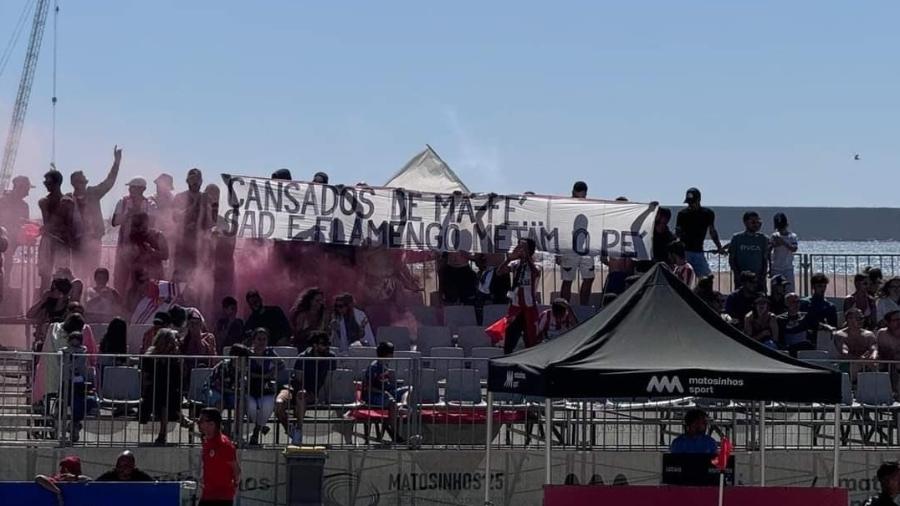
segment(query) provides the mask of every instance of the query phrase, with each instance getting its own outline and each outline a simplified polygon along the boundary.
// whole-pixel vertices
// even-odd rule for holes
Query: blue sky
[[[892,1],[618,2],[362,2],[113,0],[62,1],[59,23],[57,160],[65,174],[81,167],[95,182],[109,166],[113,144],[124,145],[123,178],[167,170],[181,183],[188,168],[201,166],[211,181],[218,172],[264,174],[288,166],[297,177],[308,178],[317,170],[327,170],[335,181],[380,183],[429,142],[471,187],[478,191],[568,193],[573,179],[587,180],[593,196],[679,203],[687,186],[700,186],[709,205],[757,205],[897,206],[900,159],[900,30],[900,3]],[[16,172],[39,176],[49,163],[52,25],[48,28]],[[0,133],[4,136],[24,54],[24,37],[0,81]],[[25,0],[0,1],[0,44],[6,43]]]

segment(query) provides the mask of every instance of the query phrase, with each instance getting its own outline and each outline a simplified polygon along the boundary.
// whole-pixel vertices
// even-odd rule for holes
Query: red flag
[[[733,450],[733,446],[729,438],[723,436],[720,441],[719,451],[716,457],[712,459],[711,463],[718,468],[720,472],[724,472],[727,466],[728,460]]]
[[[491,338],[492,344],[496,344],[505,338],[506,330],[508,322],[507,323],[508,318],[505,316],[493,323],[485,329],[485,333]]]

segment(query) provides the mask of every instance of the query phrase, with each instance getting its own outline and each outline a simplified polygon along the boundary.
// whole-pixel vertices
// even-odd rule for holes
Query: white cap
[[[133,178],[128,182],[126,186],[134,186],[146,188],[147,187],[147,183],[145,178],[139,176]]]

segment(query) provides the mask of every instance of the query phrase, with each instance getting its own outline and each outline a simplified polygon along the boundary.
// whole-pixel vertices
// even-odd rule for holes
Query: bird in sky
[[[859,154],[855,154],[853,158],[855,161],[859,161],[861,159]]]

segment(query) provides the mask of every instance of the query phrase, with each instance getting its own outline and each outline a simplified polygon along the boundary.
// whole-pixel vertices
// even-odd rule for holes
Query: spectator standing
[[[333,304],[334,314],[331,324],[332,341],[338,347],[342,354],[346,354],[350,346],[374,346],[375,340],[368,317],[364,311],[356,307],[353,296],[347,293],[336,296]]]
[[[474,259],[478,272],[478,278],[475,299],[475,310],[478,321],[482,321],[484,304],[509,304],[508,294],[511,288],[511,283],[509,273],[502,275],[498,274],[497,268],[504,260],[504,254],[488,254],[480,253],[475,255]],[[482,322],[487,325],[492,322]]]
[[[254,425],[249,443],[253,445],[259,445],[260,434],[265,435],[269,432],[268,421],[275,408],[275,398],[277,393],[276,380],[278,371],[283,368],[283,363],[267,345],[269,337],[267,329],[262,328],[256,328],[251,343],[252,356],[250,357],[249,372],[249,389],[246,396],[247,417]]]
[[[149,215],[155,211],[151,201],[144,197],[147,184],[143,177],[134,177],[127,184],[129,194],[117,202],[111,221],[111,225],[119,227],[113,280],[115,288],[122,294],[128,294],[128,287],[132,280],[134,269],[129,265],[130,260],[128,256],[131,252],[128,246],[132,236],[132,225],[135,216],[141,214]]]
[[[687,261],[692,265],[696,274],[701,277],[710,275],[711,271],[704,254],[704,241],[708,232],[716,247],[716,252],[723,255],[726,251],[722,246],[715,225],[715,214],[711,209],[701,206],[701,192],[696,188],[688,188],[684,202],[689,206],[679,211],[676,221],[676,235],[685,245]]]
[[[845,327],[839,330],[834,333],[834,338],[837,349],[843,356],[849,359],[871,359],[876,356],[877,348],[876,334],[862,327],[861,323],[863,319],[860,311],[855,308],[850,308],[845,313]]]
[[[290,311],[290,321],[293,331],[291,344],[300,352],[305,351],[310,345],[308,340],[311,333],[319,331],[327,331],[329,322],[326,316],[325,297],[324,292],[316,287],[310,287],[300,294]]]
[[[163,329],[169,328],[171,323],[171,319],[168,312],[158,312],[154,314],[151,327],[142,335],[142,343],[140,353],[144,355],[152,345],[153,340],[158,332]]]
[[[135,292],[141,293],[134,284],[136,273],[141,272],[152,280],[164,279],[164,263],[169,257],[169,246],[163,234],[158,230],[151,228],[149,214],[141,212],[133,215],[131,223],[131,231],[125,243],[120,246],[123,250],[120,257],[127,262],[127,267],[122,269],[132,282],[125,288],[128,300],[134,300],[136,296]]]
[[[101,208],[101,200],[112,188],[117,178],[121,160],[122,150],[115,146],[113,164],[104,180],[94,186],[88,186],[88,179],[81,170],[71,173],[70,182],[73,188],[71,195],[77,211],[80,215],[82,227],[82,235],[77,249],[74,253],[74,271],[77,276],[86,279],[90,276],[99,265],[101,258],[101,242],[106,230]]]
[[[845,298],[843,304],[843,312],[854,307],[860,311],[863,318],[863,327],[867,329],[876,329],[878,320],[875,298],[869,294],[869,290],[870,280],[868,275],[864,273],[859,273],[854,276],[854,285],[855,289],[854,293]]]
[[[63,180],[62,174],[55,169],[47,172],[44,176],[44,185],[49,193],[38,202],[43,222],[38,250],[38,271],[41,281],[41,290],[45,290],[49,287],[56,268],[61,267],[70,267],[73,251],[77,251],[81,236],[81,225],[73,198],[62,194],[61,188]]]
[[[745,271],[754,272],[757,276],[757,289],[762,292],[767,292],[766,282],[769,263],[769,246],[768,239],[760,233],[761,223],[759,215],[754,211],[747,211],[743,216],[744,231],[733,235],[728,249],[729,255],[729,264],[731,268],[735,289],[739,286],[737,281],[740,274]]]
[[[193,274],[198,264],[200,247],[214,223],[207,194],[199,192],[203,181],[201,170],[192,167],[188,172],[186,181],[189,189],[175,196],[173,216],[176,224],[174,270],[173,278],[177,281],[188,281],[193,279]]]
[[[243,320],[237,317],[237,302],[235,298],[228,296],[223,299],[221,304],[222,314],[216,323],[215,332],[217,354],[221,355],[225,347],[233,346],[244,341],[244,324]]]
[[[677,278],[690,288],[693,289],[696,281],[696,276],[692,266],[687,261],[685,248],[683,243],[677,241],[669,244],[669,262],[672,266],[673,272]]]
[[[675,234],[671,232],[668,225],[671,219],[671,209],[662,207],[657,210],[657,212],[654,223],[654,229],[652,243],[652,263],[667,263],[669,260],[669,245],[678,240]]]
[[[244,328],[248,331],[261,327],[268,330],[270,339],[269,345],[272,346],[289,344],[291,336],[291,331],[290,324],[282,309],[277,306],[264,306],[262,297],[257,290],[251,290],[246,293],[245,299],[251,311],[245,319],[245,324]]]
[[[809,315],[817,325],[827,324],[832,329],[837,326],[837,314],[835,306],[826,299],[825,295],[829,283],[829,279],[824,273],[815,273],[810,279],[812,294],[801,301],[801,311],[808,313]]]
[[[757,275],[749,270],[741,273],[739,277],[740,283],[740,287],[729,295],[726,300],[725,307],[725,312],[743,328],[743,323],[747,314],[754,309],[757,296]]]
[[[203,436],[202,459],[202,490],[199,506],[228,506],[232,505],[239,486],[241,470],[237,458],[236,448],[229,438],[222,433],[222,419],[221,412],[214,408],[205,408],[200,412],[199,421],[199,428]]]
[[[579,323],[575,315],[566,299],[559,297],[553,301],[550,308],[543,311],[540,316],[538,322],[538,341],[542,342],[551,340],[573,328]]]
[[[800,310],[800,297],[795,293],[791,292],[785,296],[786,311],[780,314],[776,318],[778,326],[778,340],[780,348],[788,351],[795,357],[798,350],[808,350],[816,348],[810,338],[816,332],[818,325],[805,313]]]
[[[511,272],[513,277],[510,303],[507,313],[507,324],[504,342],[504,351],[508,354],[514,350],[520,339],[524,335],[525,347],[531,347],[538,344],[537,335],[538,306],[537,297],[537,285],[541,272],[540,267],[535,264],[534,257],[536,245],[532,238],[520,239],[517,245],[507,259],[498,268],[498,273],[505,275]]]
[[[881,288],[876,304],[877,315],[876,316],[879,325],[883,324],[886,314],[892,311],[900,310],[900,277],[892,277]]]
[[[564,253],[557,257],[561,270],[561,278],[560,297],[567,301],[571,301],[571,289],[577,273],[581,278],[581,285],[579,289],[579,304],[585,306],[589,305],[590,294],[595,276],[595,258],[590,255],[580,255],[572,251]],[[587,197],[588,187],[584,181],[576,181],[573,186],[571,195],[573,199],[583,200]],[[610,293],[621,293],[614,291]]]
[[[161,231],[168,237],[172,237],[174,222],[174,186],[173,177],[167,173],[161,173],[154,181],[156,192],[149,198],[153,212],[151,215],[153,226]]]
[[[442,300],[445,304],[469,304],[473,303],[476,290],[476,275],[469,262],[474,258],[471,253],[464,251],[446,252],[440,254],[438,261],[439,287]]]
[[[61,383],[62,391],[60,396],[64,405],[69,407],[71,414],[71,421],[68,427],[72,443],[79,441],[82,424],[87,406],[87,384],[92,383],[94,379],[90,373],[87,362],[87,349],[84,345],[82,332],[76,331],[68,334],[66,345],[59,350],[61,355],[62,362]]]
[[[768,299],[765,294],[759,293],[754,301],[754,309],[745,315],[744,322],[744,332],[753,339],[773,349],[777,347],[775,341],[778,335],[778,325],[775,316],[769,310]]]
[[[14,255],[19,245],[23,226],[30,221],[29,207],[25,199],[34,187],[27,176],[16,176],[12,181],[12,188],[0,197],[0,226],[6,229],[8,244],[3,255],[3,262],[0,262],[6,266],[7,274],[12,272]]]
[[[779,212],[775,214],[773,219],[774,223],[775,231],[770,238],[769,244],[770,272],[773,278],[778,275],[782,275],[787,283],[786,291],[790,292],[794,291],[794,255],[798,250],[798,240],[797,235],[788,229],[788,220],[784,213]]]
[[[881,268],[868,266],[863,271],[869,278],[869,286],[868,290],[871,297],[876,297],[882,285],[883,279],[883,272]]]
[[[155,481],[152,477],[142,470],[136,467],[136,461],[132,452],[128,450],[124,450],[117,458],[114,468],[99,476],[95,481],[104,482],[151,482]]]
[[[178,355],[177,334],[174,330],[162,329],[156,335],[151,346],[141,360],[142,393],[139,414],[139,422],[144,425],[154,418],[159,422],[159,431],[155,443],[159,446],[167,444],[168,422],[181,422],[182,426],[190,427],[190,423],[183,419],[181,411],[182,397],[182,360],[171,356]]]
[[[237,219],[238,213],[232,214],[232,222],[229,223],[225,217],[219,215],[220,190],[217,185],[209,184],[205,190],[210,206],[210,212],[214,221],[210,237],[211,257],[208,261],[212,268],[213,287],[211,293],[206,296],[211,298],[210,307],[218,303],[221,299],[234,293],[235,285],[235,251],[237,234],[229,232],[237,230]]]

